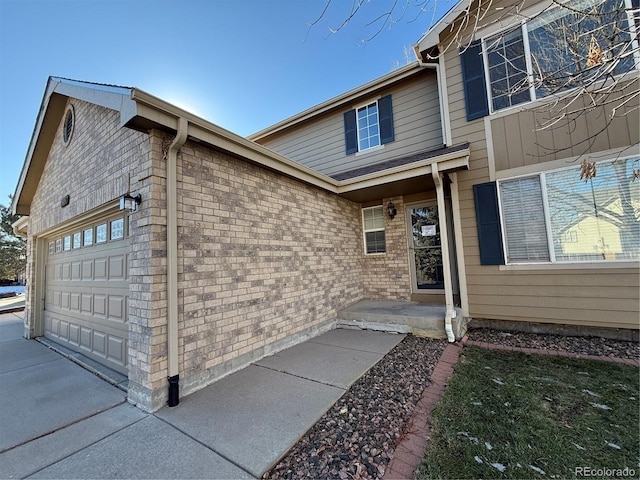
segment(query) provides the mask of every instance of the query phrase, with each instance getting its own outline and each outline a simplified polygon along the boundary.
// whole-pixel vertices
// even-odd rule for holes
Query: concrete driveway
[[[181,400],[179,407],[162,409],[152,416],[127,403],[125,393],[39,343],[22,339],[22,318],[20,313],[0,314],[0,470],[5,478],[259,478],[289,450],[298,440],[350,386],[404,337],[400,335],[354,330],[335,330],[261,360]]]

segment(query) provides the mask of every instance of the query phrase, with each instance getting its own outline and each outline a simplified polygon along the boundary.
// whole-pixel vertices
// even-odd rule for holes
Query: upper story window
[[[531,20],[471,44],[461,55],[468,121],[490,113],[591,83],[597,80],[631,71],[635,68],[634,49],[635,41],[630,34],[629,21],[631,0],[571,0],[563,5],[550,7]]]
[[[380,135],[378,109],[377,101],[373,103],[357,109],[358,139],[358,150],[360,151],[380,145]]]
[[[394,135],[393,114],[391,95],[388,95],[375,101],[344,113],[345,138],[346,152],[347,155],[367,150],[391,142],[395,139]]]

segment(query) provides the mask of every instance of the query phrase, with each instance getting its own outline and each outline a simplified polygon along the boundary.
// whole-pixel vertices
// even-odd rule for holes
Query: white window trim
[[[357,149],[356,155],[361,154],[368,153],[382,148],[385,146],[381,143],[380,120],[380,111],[379,107],[378,102],[381,97],[378,97],[375,99],[359,105],[354,108],[356,115],[356,127]],[[364,149],[360,149],[360,127],[358,115],[358,111],[363,108],[368,107],[375,103],[377,111],[378,138],[380,143],[377,145],[369,147]]]
[[[369,154],[384,149],[385,145],[377,145],[377,146],[366,148],[368,149],[361,150],[356,152],[355,155],[358,156]]]
[[[618,260],[587,260],[579,261],[575,260],[565,261],[556,261],[555,254],[550,223],[548,200],[546,189],[545,174],[574,169],[578,166],[575,165],[558,168],[554,168],[546,170],[497,179],[498,200],[498,204],[502,237],[502,246],[505,265],[500,265],[500,270],[534,270],[552,267],[555,268],[587,268],[635,268],[640,267],[640,260],[630,260],[626,259]],[[541,189],[543,193],[543,204],[545,219],[545,226],[547,230],[547,238],[550,261],[508,262],[507,245],[504,212],[500,187],[501,183],[522,178],[530,178],[532,177],[539,177],[541,184]],[[612,159],[609,156],[607,160],[601,159],[603,163],[618,161],[625,161],[639,156],[637,154],[633,154],[622,157]]]
[[[507,23],[501,23],[497,26],[487,27],[479,30],[474,37],[481,40],[486,93],[490,116],[499,116],[512,114],[514,111],[533,108],[538,104],[546,103],[562,97],[582,87],[576,87],[542,97],[537,97],[532,80],[532,68],[528,33],[526,34],[526,25],[529,20],[553,6],[555,2],[546,2],[524,10],[518,19]],[[486,44],[487,39],[508,31],[514,29],[517,22],[522,33],[530,85],[530,96],[531,100],[497,110],[493,109],[493,98],[491,92]],[[614,80],[633,71],[640,72],[640,41],[636,38],[632,43],[634,54],[634,61],[635,69],[614,76]],[[629,25],[629,31],[633,39],[636,30],[635,23],[628,13],[627,18]],[[632,11],[631,0],[624,0],[627,11]],[[597,89],[599,85],[603,84],[609,80],[605,79],[594,83],[593,87]],[[571,0],[567,0],[560,3],[567,3]],[[633,76],[628,79],[633,82]]]
[[[363,207],[361,210],[362,223],[363,237],[363,248],[365,256],[377,256],[386,255],[386,229],[384,225],[384,216],[385,214],[384,205],[375,205],[367,207]],[[385,252],[377,252],[371,253],[367,252],[367,244],[366,233],[379,232],[380,231],[385,232]],[[381,208],[383,217],[383,228],[367,229],[365,227],[365,218],[364,216],[365,210],[375,209],[376,208]]]

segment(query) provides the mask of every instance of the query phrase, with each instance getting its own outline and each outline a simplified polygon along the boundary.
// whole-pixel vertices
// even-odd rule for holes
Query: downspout
[[[446,215],[445,204],[444,186],[437,162],[431,165],[432,171],[432,176],[436,189],[439,221],[443,269],[445,296],[446,311],[445,316],[445,330],[447,335],[448,341],[452,343],[456,340],[452,325],[452,319],[456,317],[456,311],[454,305],[453,299],[452,280],[450,264],[450,256],[448,238],[447,217]]]
[[[176,135],[168,149],[167,159],[167,246],[167,352],[169,389],[168,396],[168,407],[174,407],[179,404],[179,373],[178,350],[178,266],[177,213],[177,153],[187,140],[188,120],[181,116],[178,120],[178,127]]]
[[[442,55],[437,58],[437,63],[427,63],[423,61],[420,54],[416,49],[415,53],[420,66],[434,69],[436,73],[438,96],[440,112],[443,144],[448,147],[452,145],[452,138],[450,130],[448,102],[448,97],[444,67],[441,63]]]
[[[454,305],[453,299],[452,280],[450,264],[450,256],[448,238],[448,232],[445,205],[444,185],[443,185],[437,162],[431,165],[434,184],[436,188],[442,254],[446,309],[445,316],[445,330],[449,342],[453,343],[456,339],[453,331],[452,320],[457,314]],[[438,94],[443,142],[445,146],[451,146],[452,140],[450,130],[445,75],[443,71],[444,67],[440,63],[441,55],[438,59],[438,63],[427,63],[423,61],[420,53],[417,48],[414,48],[416,56],[420,65],[424,67],[433,68],[436,72]]]

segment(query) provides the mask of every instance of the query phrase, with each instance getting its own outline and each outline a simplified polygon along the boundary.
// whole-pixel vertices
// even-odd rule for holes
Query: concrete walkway
[[[355,381],[403,339],[404,335],[352,330],[334,330],[301,344],[259,361],[181,400],[179,407],[162,409],[152,416],[127,403],[125,393],[37,342],[23,339],[22,312],[0,313],[0,477],[8,478],[259,478],[290,448]]]

